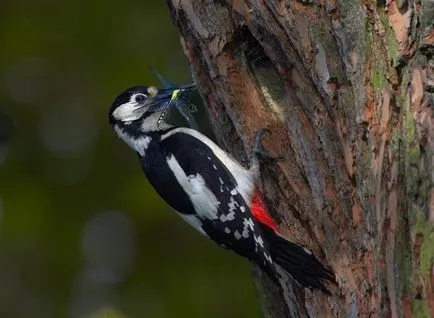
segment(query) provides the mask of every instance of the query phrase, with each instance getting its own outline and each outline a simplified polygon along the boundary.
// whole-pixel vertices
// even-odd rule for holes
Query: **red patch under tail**
[[[278,228],[277,224],[274,220],[269,214],[266,207],[262,197],[262,195],[258,189],[255,189],[254,194],[252,198],[251,205],[250,209],[253,216],[256,220],[257,221],[267,226],[273,230],[275,232],[277,232],[277,228]]]

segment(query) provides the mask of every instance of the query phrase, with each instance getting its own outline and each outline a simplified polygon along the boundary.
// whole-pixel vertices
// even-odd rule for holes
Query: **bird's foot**
[[[265,160],[263,159],[268,160],[275,161],[279,160],[283,157],[276,157],[272,155],[267,151],[264,149],[261,143],[262,137],[267,134],[271,134],[270,130],[266,128],[264,128],[257,131],[256,131],[253,142],[253,149],[251,153],[251,165],[250,165],[252,172],[253,170],[256,175],[259,175],[259,172],[260,168],[259,163],[260,159]]]
[[[271,134],[270,130],[266,128],[264,128],[257,131],[256,132],[254,138],[253,152],[252,156],[259,156],[264,158],[273,159],[277,159],[264,149],[261,143],[262,137],[267,134]]]

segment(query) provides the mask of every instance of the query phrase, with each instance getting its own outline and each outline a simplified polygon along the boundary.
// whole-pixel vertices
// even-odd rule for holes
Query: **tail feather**
[[[265,225],[260,223],[263,235],[268,244],[270,254],[274,262],[281,267],[303,286],[313,288],[319,289],[329,294],[331,294],[324,285],[325,280],[335,283],[335,278],[331,271],[325,268],[315,257],[315,256],[299,245],[286,240],[285,238],[274,232],[274,230]]]

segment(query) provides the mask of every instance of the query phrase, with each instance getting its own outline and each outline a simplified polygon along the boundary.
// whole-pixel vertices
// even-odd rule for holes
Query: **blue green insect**
[[[163,111],[158,121],[159,124],[170,115],[172,108],[175,108],[187,122],[190,128],[197,129],[199,128],[194,118],[193,113],[197,111],[197,106],[192,103],[188,100],[189,94],[196,89],[196,84],[177,85],[169,81],[163,77],[153,69],[151,70],[163,85],[163,89],[152,88],[154,91],[154,97],[152,100],[152,111]]]

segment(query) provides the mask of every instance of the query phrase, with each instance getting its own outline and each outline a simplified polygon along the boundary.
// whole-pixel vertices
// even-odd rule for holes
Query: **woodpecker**
[[[123,141],[137,153],[142,168],[150,183],[156,191],[181,217],[203,235],[214,241],[221,246],[246,258],[260,267],[276,282],[280,277],[276,268],[278,266],[288,273],[303,286],[320,290],[329,293],[324,284],[325,280],[334,281],[333,275],[304,247],[288,240],[279,233],[277,223],[268,212],[261,193],[256,184],[259,173],[258,154],[263,153],[260,141],[266,130],[256,132],[250,168],[245,168],[210,139],[198,131],[190,128],[173,126],[167,123],[162,115],[161,103],[167,99],[175,99],[191,90],[194,86],[186,86],[180,89],[174,88],[171,95],[167,88],[162,97],[160,92],[153,87],[136,86],[128,89],[115,98],[109,112],[109,121],[114,130]]]

